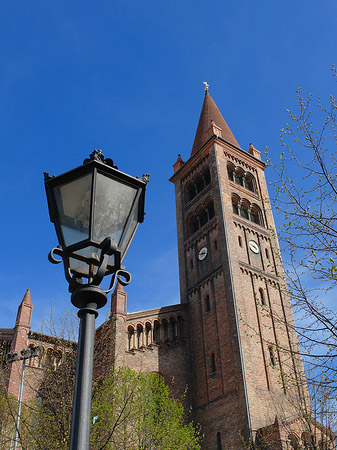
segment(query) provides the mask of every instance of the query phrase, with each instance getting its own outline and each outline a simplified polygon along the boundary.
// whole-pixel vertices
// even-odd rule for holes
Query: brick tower
[[[205,97],[190,157],[185,163],[179,155],[174,167],[174,174],[171,179],[175,186],[181,302],[187,304],[190,342],[190,390],[195,422],[201,423],[204,436],[203,449],[244,448],[242,440],[254,439],[262,428],[272,426],[276,416],[285,419],[299,414],[307,401],[307,391],[302,363],[298,353],[298,346],[290,303],[284,284],[284,274],[279,254],[278,242],[273,233],[274,225],[264,173],[265,165],[260,158],[260,153],[251,143],[248,152],[242,150],[207,90]]]
[[[28,345],[29,339],[29,334],[31,327],[31,321],[33,306],[31,300],[31,296],[30,289],[27,289],[22,301],[18,308],[17,316],[15,325],[13,332],[11,346],[11,350],[20,354],[21,350],[25,349]],[[22,361],[16,361],[9,366],[8,390],[16,399],[18,397],[20,386],[22,366]]]

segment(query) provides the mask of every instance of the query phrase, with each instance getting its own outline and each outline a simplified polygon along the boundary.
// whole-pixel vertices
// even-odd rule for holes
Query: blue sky
[[[39,328],[42,315],[48,314],[51,298],[56,316],[70,303],[62,268],[49,264],[47,253],[57,242],[53,227],[49,220],[43,182],[43,171],[56,175],[81,164],[94,148],[101,148],[106,157],[111,157],[121,170],[135,176],[150,173],[146,204],[146,219],[139,229],[125,262],[133,277],[133,283],[127,288],[129,311],[135,311],[179,302],[174,195],[174,188],[168,181],[179,152],[185,161],[190,153],[203,99],[203,81],[209,81],[210,92],[242,148],[247,150],[251,141],[262,152],[267,145],[273,159],[280,155],[279,131],[287,120],[286,108],[293,108],[296,102],[295,91],[299,87],[325,99],[336,88],[329,69],[336,61],[337,23],[337,3],[333,0],[309,1],[214,1],[210,3],[195,1],[124,0],[120,2],[110,1],[17,0],[13,2],[2,2],[0,22],[0,79],[1,176],[0,181],[2,218],[0,222],[2,241],[2,260],[0,301],[2,312],[0,327],[13,327],[17,308],[28,286],[31,290],[34,307],[33,329]]]

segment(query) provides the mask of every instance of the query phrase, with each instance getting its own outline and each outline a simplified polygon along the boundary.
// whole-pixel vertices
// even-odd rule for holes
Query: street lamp
[[[95,150],[88,159],[84,160],[83,165],[61,175],[52,177],[45,173],[45,183],[50,219],[54,223],[59,243],[58,247],[51,250],[49,257],[50,262],[57,264],[63,260],[65,276],[68,281],[72,304],[80,309],[78,313],[80,321],[70,443],[70,450],[84,450],[89,449],[90,422],[95,319],[98,315],[97,309],[101,308],[107,303],[107,294],[113,289],[117,278],[121,284],[126,285],[131,281],[131,276],[121,264],[125,256],[139,224],[144,221],[144,207],[145,191],[149,176],[144,174],[142,178],[135,178],[118,170],[111,159],[106,159],[100,150]],[[99,286],[104,276],[112,274],[110,288],[105,291]],[[55,255],[61,256],[58,260]]]
[[[22,361],[22,366],[20,386],[18,400],[18,409],[16,418],[16,422],[14,443],[13,450],[16,450],[18,445],[19,439],[19,431],[21,415],[22,398],[23,394],[24,381],[26,360],[35,357],[41,357],[43,352],[43,347],[40,345],[36,345],[34,346],[30,346],[20,351],[20,355],[18,352],[14,351],[9,352],[6,359],[6,363],[10,364],[17,361]]]

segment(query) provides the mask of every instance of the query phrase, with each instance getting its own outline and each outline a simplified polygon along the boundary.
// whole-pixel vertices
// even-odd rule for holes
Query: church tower
[[[298,345],[291,308],[284,281],[284,277],[264,173],[265,165],[261,160],[259,152],[251,143],[248,152],[242,150],[209,93],[207,87],[191,155],[185,163],[179,155],[174,167],[174,174],[171,179],[175,187],[181,302],[186,304],[188,313],[190,355],[189,382],[194,421],[201,424],[204,436],[203,449],[244,448],[243,441],[255,440],[262,428],[270,426],[275,422],[275,417],[288,418],[301,412],[308,398],[303,367],[298,351]]]

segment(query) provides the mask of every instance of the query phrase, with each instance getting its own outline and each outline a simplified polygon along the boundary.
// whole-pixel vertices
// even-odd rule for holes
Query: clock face
[[[202,247],[204,248],[201,248],[198,254],[198,257],[200,261],[204,260],[206,258],[208,251],[206,247]]]
[[[254,241],[249,241],[249,247],[250,249],[253,253],[258,254],[259,252],[259,248],[258,244]]]

